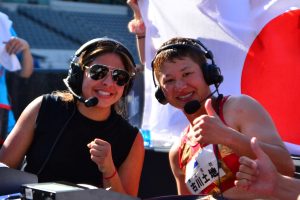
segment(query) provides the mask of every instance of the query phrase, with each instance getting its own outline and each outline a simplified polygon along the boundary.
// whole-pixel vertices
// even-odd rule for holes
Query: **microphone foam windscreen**
[[[186,104],[184,107],[184,111],[188,114],[194,114],[201,106],[200,102],[196,100],[192,100],[194,101],[191,101],[187,103]]]
[[[92,107],[97,105],[98,103],[98,99],[95,97],[93,97],[87,100],[86,99],[84,103],[86,107]]]

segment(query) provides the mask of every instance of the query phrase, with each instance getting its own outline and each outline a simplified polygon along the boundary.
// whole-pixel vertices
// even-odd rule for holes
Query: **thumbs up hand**
[[[207,99],[205,103],[205,109],[207,113],[196,118],[192,123],[193,131],[191,131],[191,135],[188,136],[190,140],[194,142],[198,142],[202,145],[209,144],[222,144],[223,141],[222,141],[225,136],[223,134],[228,128],[221,120],[217,114],[212,106],[212,101],[211,99]]]
[[[205,102],[205,109],[207,113],[208,116],[219,118],[219,117],[215,111],[212,105],[212,101],[211,99],[207,99]]]
[[[246,190],[261,194],[271,195],[274,189],[277,182],[278,173],[274,165],[270,159],[267,155],[261,148],[258,143],[257,139],[254,136],[251,140],[251,147],[257,158],[256,160],[251,159],[245,156],[240,157],[239,161],[241,165],[240,164],[239,171],[236,175],[237,180],[235,181],[235,185]]]

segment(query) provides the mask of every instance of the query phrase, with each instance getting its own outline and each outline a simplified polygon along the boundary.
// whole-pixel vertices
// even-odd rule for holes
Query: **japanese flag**
[[[190,0],[186,1],[178,0],[138,0],[146,27],[146,50],[145,89],[146,95],[142,128],[151,130],[154,135],[169,133],[178,136],[183,129],[188,123],[182,113],[169,105],[165,106],[159,104],[154,96],[155,87],[152,80],[151,61],[157,48],[164,42],[172,37],[179,36],[198,38],[207,48],[213,52],[216,64],[220,67],[225,81],[221,84],[220,92],[226,95],[230,94],[235,95],[243,93],[251,96],[258,100],[271,115],[282,138],[287,144],[291,143],[298,147],[300,143],[300,107],[298,103],[300,95],[300,0],[294,0]]]

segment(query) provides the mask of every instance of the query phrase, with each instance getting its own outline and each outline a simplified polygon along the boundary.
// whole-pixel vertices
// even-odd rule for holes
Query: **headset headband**
[[[96,45],[103,43],[108,43],[112,44],[117,47],[120,47],[121,52],[123,51],[130,60],[133,66],[135,67],[135,63],[133,58],[129,50],[120,42],[111,38],[105,37],[101,38],[96,38],[89,41],[84,44],[76,51],[74,55],[75,55],[75,59],[79,57],[82,53],[83,52],[90,48],[91,46]]]
[[[168,44],[158,49],[152,61],[151,67],[153,68],[153,63],[157,56],[159,54],[163,51],[170,49],[179,49],[190,48],[195,50],[204,54],[206,58],[211,60],[212,64],[215,64],[214,59],[213,53],[209,50],[208,49],[205,45],[198,40],[194,39],[191,39],[189,40],[195,44],[182,43]]]
[[[172,44],[168,44],[159,48],[156,53],[151,63],[152,73],[152,77],[155,87],[157,86],[155,79],[154,72],[154,62],[157,56],[162,52],[166,50],[172,49],[173,50],[180,49],[184,49],[189,48],[201,53],[208,59],[211,60],[211,64],[214,65],[215,65],[215,63],[213,57],[214,57],[212,52],[203,44],[198,40],[194,39],[190,39],[191,42],[193,42],[193,44],[190,44],[185,42]]]

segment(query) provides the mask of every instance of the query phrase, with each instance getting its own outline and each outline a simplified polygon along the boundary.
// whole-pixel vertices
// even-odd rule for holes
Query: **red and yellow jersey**
[[[187,136],[190,131],[190,125],[184,131],[181,138],[181,144],[179,148],[179,164],[180,168],[184,171],[185,175],[185,182],[187,187],[192,194],[218,194],[222,191],[223,192],[234,186],[235,175],[238,170],[239,166],[239,158],[231,149],[226,146],[220,144],[218,145],[209,144],[201,147],[199,143],[192,145],[188,140]],[[221,100],[219,110],[219,115],[223,122],[226,124],[223,117],[222,110],[223,105],[227,98],[227,96]]]

